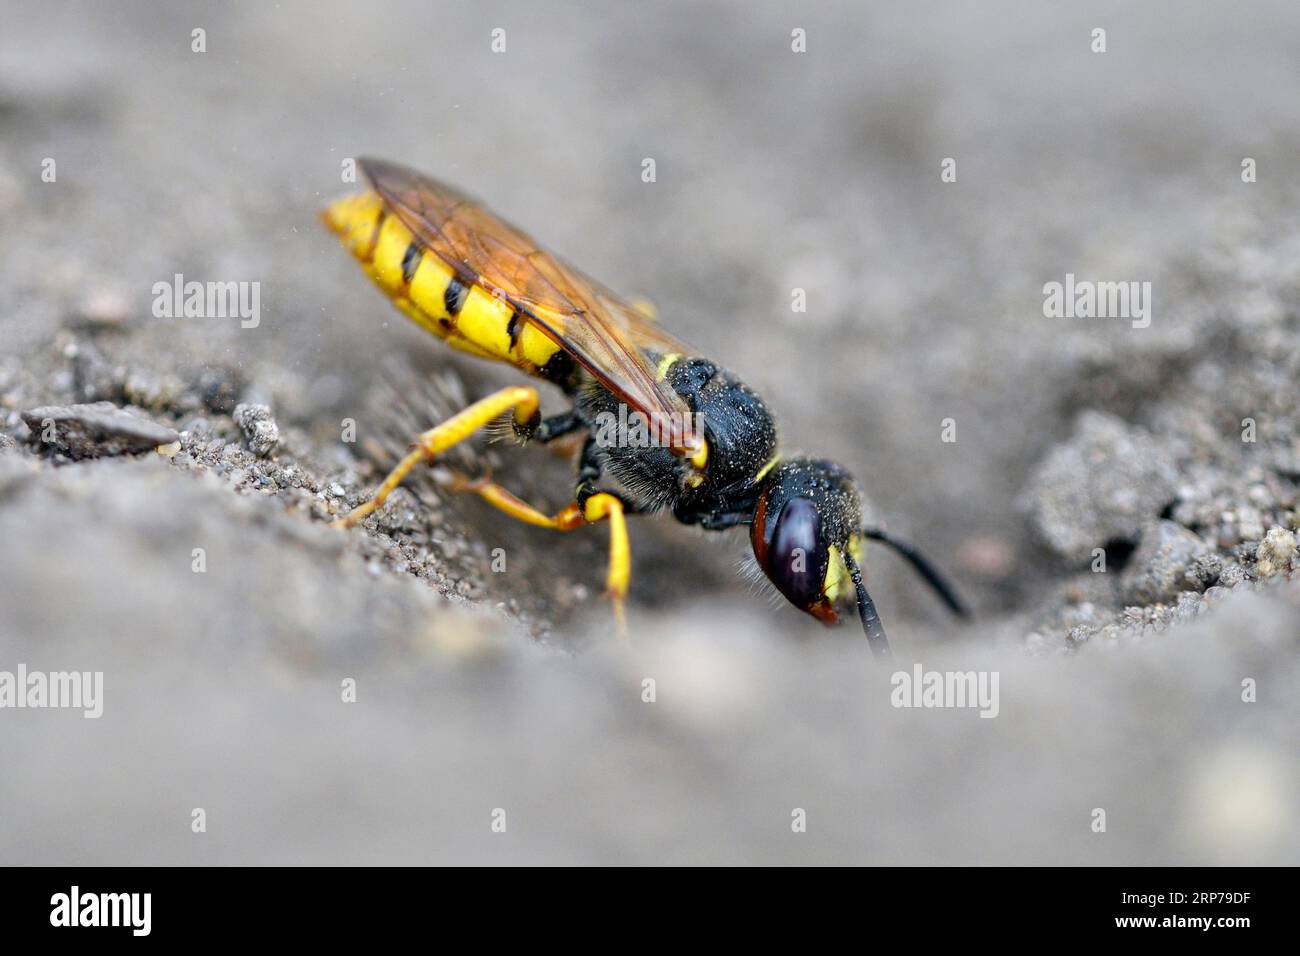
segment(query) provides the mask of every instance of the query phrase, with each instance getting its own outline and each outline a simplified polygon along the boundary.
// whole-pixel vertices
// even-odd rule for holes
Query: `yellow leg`
[[[624,604],[630,581],[630,549],[623,502],[612,494],[601,492],[592,495],[581,509],[575,501],[551,517],[529,505],[501,486],[484,479],[469,480],[457,474],[450,485],[452,490],[473,492],[506,514],[532,525],[560,531],[570,531],[585,524],[608,520],[610,525],[609,562],[606,581],[606,593],[613,605],[620,635],[626,632]]]
[[[390,493],[401,483],[414,467],[468,438],[485,425],[513,408],[516,422],[524,426],[536,416],[539,406],[537,393],[532,387],[512,386],[503,389],[473,404],[445,422],[419,436],[413,448],[389,474],[371,499],[332,523],[334,527],[345,528],[353,527],[382,504]]]
[[[630,549],[625,520],[625,509],[622,501],[613,495],[601,492],[591,496],[587,501],[583,510],[583,517],[590,524],[604,519],[609,521],[610,529],[609,562],[606,583],[606,593],[613,604],[620,634],[626,634],[624,600],[629,588],[630,574]]]
[[[561,531],[569,531],[583,525],[586,521],[575,502],[551,517],[523,501],[506,489],[486,479],[471,479],[459,474],[454,474],[447,487],[453,491],[475,493],[499,510],[521,521],[535,526]]]

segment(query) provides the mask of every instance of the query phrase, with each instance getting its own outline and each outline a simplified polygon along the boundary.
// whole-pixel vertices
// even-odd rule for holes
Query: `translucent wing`
[[[699,439],[684,427],[686,408],[676,393],[659,381],[643,347],[657,353],[682,352],[684,347],[641,313],[599,283],[538,248],[529,236],[507,223],[455,189],[402,166],[381,160],[361,159],[360,166],[389,209],[418,240],[450,266],[464,284],[474,283],[509,302],[521,316],[560,346],[623,401],[651,419],[666,423],[669,445],[688,454],[698,450]]]

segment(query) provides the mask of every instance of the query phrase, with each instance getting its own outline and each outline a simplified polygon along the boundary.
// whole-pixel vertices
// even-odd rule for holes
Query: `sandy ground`
[[[588,6],[541,4],[169,4],[163,7],[11,2],[0,43],[0,666],[104,672],[104,716],[61,710],[0,710],[0,861],[7,863],[696,863],[1298,863],[1300,559],[1295,540],[1300,478],[1300,256],[1296,69],[1300,16],[1292,3],[1239,3],[1216,14],[1161,2],[1052,12],[1040,4],[870,4]],[[620,291],[651,296],[668,326],[745,377],[780,415],[786,447],[839,459],[859,476],[877,518],[934,553],[978,609],[976,624],[959,629],[890,554],[871,554],[868,577],[898,653],[896,668],[875,666],[855,628],[829,631],[752,588],[744,532],[708,535],[659,520],[635,524],[630,640],[610,634],[600,530],[553,537],[444,492],[424,474],[363,529],[336,533],[324,521],[365,494],[407,436],[513,376],[448,352],[391,310],[314,218],[339,193],[344,158],[384,155],[454,180]],[[999,714],[892,707],[890,674],[913,667],[999,674]],[[1043,285],[1066,277],[1152,283],[1152,321],[1044,318]],[[563,505],[572,466],[547,450],[478,444],[453,460],[552,506]],[[151,288],[173,277],[261,283],[261,320],[155,317]],[[133,418],[97,438],[76,409],[43,441],[47,410],[96,401]],[[807,30],[807,54],[790,51],[792,28]],[[940,182],[943,158],[957,158],[957,182]],[[1096,26],[1107,28],[1107,52],[1088,49]],[[791,312],[793,288],[807,290],[808,312]],[[1242,158],[1254,158],[1259,181],[1242,182]]]

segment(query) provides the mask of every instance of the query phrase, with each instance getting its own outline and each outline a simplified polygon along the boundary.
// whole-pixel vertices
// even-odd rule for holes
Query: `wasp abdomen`
[[[337,201],[324,212],[323,219],[362,264],[365,271],[408,317],[452,346],[478,356],[508,363],[534,376],[552,360],[559,347],[530,324],[521,323],[515,308],[474,281],[460,275],[439,256],[433,253],[387,208],[378,193],[369,191]]]

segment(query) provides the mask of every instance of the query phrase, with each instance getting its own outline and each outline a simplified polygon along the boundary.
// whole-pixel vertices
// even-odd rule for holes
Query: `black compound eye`
[[[779,590],[796,606],[805,609],[820,601],[829,555],[821,536],[821,518],[813,502],[805,498],[794,498],[787,502],[779,514],[767,555],[766,573]]]

